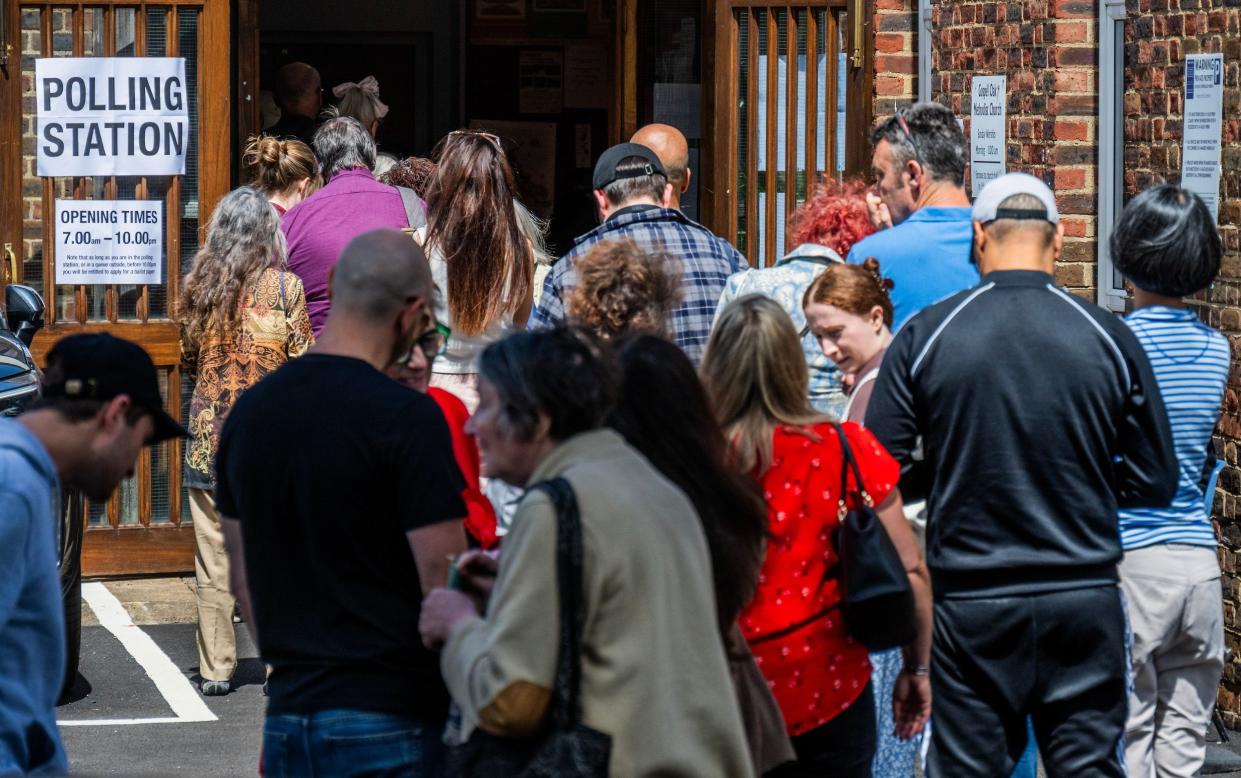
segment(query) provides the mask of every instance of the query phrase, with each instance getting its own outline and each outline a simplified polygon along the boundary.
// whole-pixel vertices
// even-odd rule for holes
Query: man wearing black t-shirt
[[[222,431],[217,462],[219,503],[231,565],[231,584],[272,673],[263,748],[267,775],[438,774],[441,730],[449,700],[434,655],[423,646],[417,629],[422,593],[444,582],[451,554],[465,550],[463,480],[454,460],[449,430],[433,399],[387,378],[382,369],[407,356],[434,290],[425,256],[415,243],[398,231],[379,230],[360,235],[345,248],[329,282],[334,306],[316,347],[251,388],[235,405]]]

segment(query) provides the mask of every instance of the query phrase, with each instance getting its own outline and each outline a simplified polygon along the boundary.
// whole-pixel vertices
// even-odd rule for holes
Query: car
[[[15,417],[33,400],[38,397],[41,373],[30,350],[34,336],[43,327],[45,306],[39,293],[29,286],[11,284],[6,288],[4,308],[0,310],[0,392],[0,416]]]

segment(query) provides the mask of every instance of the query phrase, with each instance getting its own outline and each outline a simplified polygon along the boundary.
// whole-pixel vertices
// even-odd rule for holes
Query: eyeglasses
[[[911,132],[905,118],[908,109],[901,108],[897,111],[895,117],[898,125],[901,129],[914,152],[916,160],[921,168],[925,171],[926,167],[920,152],[920,149]]]
[[[427,331],[417,337],[406,354],[401,358],[397,360],[395,364],[406,365],[412,360],[415,349],[421,350],[425,358],[429,362],[446,353],[448,341],[451,336],[451,330],[446,324],[437,323],[435,328]]]

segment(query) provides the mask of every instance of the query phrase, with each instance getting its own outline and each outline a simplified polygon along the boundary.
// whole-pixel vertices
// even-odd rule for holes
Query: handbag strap
[[[848,511],[848,497],[850,493],[848,486],[848,473],[852,469],[857,487],[856,491],[865,506],[872,509],[875,503],[865,488],[858,465],[848,442],[846,434],[840,423],[832,423],[838,436],[842,453],[841,484],[839,495],[839,519],[843,520]]]
[[[533,488],[541,490],[550,498],[557,515],[557,580],[560,604],[560,637],[554,697],[553,722],[558,729],[565,730],[576,726],[581,720],[580,697],[582,644],[584,627],[584,614],[582,584],[584,557],[579,508],[573,488],[563,477],[536,484]]]

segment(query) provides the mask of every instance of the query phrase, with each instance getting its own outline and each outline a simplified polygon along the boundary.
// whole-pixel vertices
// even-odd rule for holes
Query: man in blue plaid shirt
[[[593,190],[604,223],[576,241],[574,247],[558,261],[546,279],[539,303],[531,315],[531,328],[553,327],[565,321],[564,297],[577,283],[575,260],[596,244],[606,240],[630,238],[646,249],[664,251],[679,263],[682,280],[683,298],[671,321],[675,342],[696,365],[701,361],[720,296],[729,274],[748,268],[746,260],[732,245],[670,206],[674,198],[664,167],[652,149],[633,143],[622,143],[607,150],[598,160],[593,177]]]

